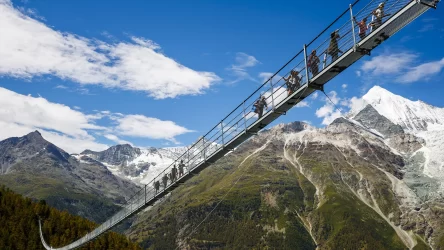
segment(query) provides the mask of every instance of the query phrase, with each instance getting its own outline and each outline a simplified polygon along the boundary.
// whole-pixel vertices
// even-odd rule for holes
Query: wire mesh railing
[[[365,4],[359,0],[352,4],[331,24],[306,46],[301,46],[301,50],[288,62],[241,103],[223,119],[195,143],[187,148],[185,152],[159,174],[127,200],[122,209],[97,228],[81,239],[62,249],[72,249],[96,237],[148,204],[152,204],[158,195],[179,182],[199,166],[228,146],[237,138],[275,109],[281,105],[295,94],[301,92],[303,88],[307,88],[312,78],[320,74],[348,51],[353,50],[358,42],[364,37],[369,35],[396,13],[413,1],[411,0],[397,0],[377,1],[373,0]],[[363,36],[358,23],[365,19],[367,17],[365,35]],[[319,60],[310,60],[311,54]],[[263,99],[262,104],[258,105],[258,100]],[[354,16],[352,10],[356,11]]]

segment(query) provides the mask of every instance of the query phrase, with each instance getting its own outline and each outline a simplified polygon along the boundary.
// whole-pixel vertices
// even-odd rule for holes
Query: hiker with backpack
[[[172,169],[171,172],[171,181],[172,183],[176,181],[177,177],[177,169],[176,164],[174,164]]]
[[[392,15],[390,14],[385,14],[384,10],[385,4],[384,2],[383,2],[378,5],[378,8],[373,11],[372,12],[372,22],[368,25],[371,27],[371,31],[374,29],[372,28],[376,29],[382,25],[383,19],[384,17]]]
[[[336,30],[330,34],[330,42],[329,46],[327,50],[327,54],[331,56],[332,60],[331,61],[332,64],[337,58],[338,60],[338,53],[344,53],[339,49],[338,44],[338,39],[340,38],[339,31],[340,30]]]
[[[318,56],[316,54],[316,50],[313,50],[309,56],[307,63],[307,65],[310,70],[312,74],[312,77],[316,76],[319,72],[319,66],[320,60]]]
[[[258,119],[262,118],[264,107],[268,109],[268,108],[265,96],[262,96],[253,104],[254,108],[254,112],[258,114]]]
[[[300,85],[301,78],[298,76],[299,72],[295,70],[291,70],[291,71],[288,77],[287,78],[283,77],[284,80],[287,87],[287,94],[290,95],[301,86]]]
[[[353,17],[353,18],[355,22],[359,28],[359,36],[362,41],[366,36],[366,33],[368,29],[367,23],[367,17],[363,18],[360,22],[357,21],[355,17]]]
[[[183,159],[182,159],[179,164],[179,177],[181,177],[184,173],[185,163],[184,165]]]
[[[160,186],[160,182],[159,181],[155,181],[154,183],[155,193],[157,194],[159,190]]]
[[[166,189],[168,183],[168,179],[169,179],[166,173],[165,173],[162,179],[163,183],[164,189]]]

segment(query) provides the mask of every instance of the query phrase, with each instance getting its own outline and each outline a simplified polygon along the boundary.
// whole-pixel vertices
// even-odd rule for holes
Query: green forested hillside
[[[15,193],[1,185],[0,190],[0,249],[4,250],[37,249],[44,249],[40,241],[39,234],[38,221],[39,215],[42,220],[44,237],[49,244],[54,247],[59,247],[68,244],[84,235],[97,225],[85,219],[78,216],[73,216],[65,211],[61,212],[48,206],[44,201],[36,202]],[[80,249],[113,249],[117,250],[124,249],[141,249],[135,244],[130,242],[123,236],[113,232],[109,232]]]

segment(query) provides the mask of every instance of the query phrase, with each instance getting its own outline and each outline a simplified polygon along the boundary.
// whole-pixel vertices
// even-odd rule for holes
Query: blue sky
[[[45,138],[71,153],[88,148],[99,150],[118,143],[130,142],[134,145],[162,147],[190,144],[217,123],[263,82],[262,74],[276,71],[326,26],[348,7],[349,1],[318,1],[315,7],[311,1],[195,1],[191,4],[180,1],[32,1],[0,0],[0,59],[0,104],[0,139],[22,135],[36,129],[40,130]],[[342,112],[334,111],[321,95],[306,100],[307,107],[294,108],[285,116],[279,119],[278,123],[302,120],[320,127],[335,117],[346,112],[352,97],[360,97],[374,85],[379,85],[395,93],[413,100],[421,100],[436,106],[443,107],[444,32],[443,5],[436,10],[430,10],[373,51],[371,57],[365,57],[326,85],[326,92],[342,107]],[[413,71],[418,79],[409,76]]]

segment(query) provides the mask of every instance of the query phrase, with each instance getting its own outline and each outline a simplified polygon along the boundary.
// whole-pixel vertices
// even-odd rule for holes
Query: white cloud
[[[338,97],[336,91],[332,91],[328,93],[329,98],[330,97],[331,101],[327,98],[324,99],[325,103],[325,105],[315,111],[317,112],[315,113],[318,118],[323,118],[322,124],[324,125],[328,125],[332,122],[337,118],[343,116],[342,111],[341,109],[336,109],[335,104],[337,106],[341,104],[340,102],[344,100]],[[334,103],[335,105],[332,104]]]
[[[119,144],[127,144],[134,145],[131,142],[124,140],[121,139],[115,135],[111,134],[105,134],[104,137]]]
[[[354,73],[356,73],[357,77],[361,77],[361,73],[362,75],[361,71],[358,70]]]
[[[140,137],[154,139],[164,139],[177,143],[175,137],[184,133],[195,132],[178,125],[171,121],[163,121],[156,118],[147,117],[142,115],[127,115],[116,121],[120,124],[116,127],[116,132],[121,135],[129,136],[134,137]]]
[[[408,53],[395,53],[391,54],[386,54],[373,57],[372,59],[363,63],[361,70],[367,73],[371,73],[375,75],[392,74],[400,73],[411,65],[413,61],[417,58],[417,55]]]
[[[87,131],[92,130],[105,130],[105,128],[94,124],[94,119],[82,113],[62,104],[52,103],[41,97],[36,97],[21,95],[6,89],[0,87],[0,140],[15,136],[22,136],[37,129],[41,131],[43,136],[60,147],[70,152],[78,152],[86,148],[81,148],[87,146],[92,149],[104,149],[106,145],[96,142],[94,137]]]
[[[318,92],[314,92],[311,96],[312,99],[315,100],[317,99],[319,95]]]
[[[341,88],[342,87],[344,89],[348,88],[347,87],[347,84],[342,84]]]
[[[441,60],[417,64],[418,55],[409,53],[394,53],[392,54],[386,54],[374,57],[369,61],[364,62],[361,68],[362,71],[366,73],[371,77],[380,77],[389,76],[393,78],[395,82],[402,83],[410,83],[422,80],[429,80],[433,76],[439,73],[444,67],[444,57]]]
[[[16,123],[32,127],[38,127],[44,129],[51,129],[75,137],[88,137],[88,133],[84,130],[89,129],[101,130],[105,128],[92,124],[90,119],[82,113],[62,104],[52,103],[41,97],[24,96],[3,88],[0,88],[0,120],[5,122]]]
[[[364,108],[367,104],[365,100],[361,98],[353,97],[350,100],[349,98],[348,106],[350,109],[350,113],[352,114],[356,114]]]
[[[267,81],[270,77],[274,75],[274,73],[268,72],[260,72],[258,76],[262,81],[263,82]]]
[[[235,64],[231,65],[228,69],[236,78],[235,80],[231,81],[231,83],[235,83],[243,80],[247,80],[256,81],[247,71],[247,69],[255,66],[260,63],[255,57],[242,52],[238,52],[237,54],[236,52]]]
[[[300,108],[305,107],[309,107],[309,103],[305,101],[302,101],[298,103],[295,107],[299,107]]]
[[[261,83],[263,83],[270,79],[274,74],[275,73],[267,72],[262,72],[258,74],[259,79],[260,77]],[[281,76],[278,74],[274,76],[272,80],[273,86],[284,85],[284,81],[282,80],[282,76]]]
[[[396,81],[402,83],[410,83],[415,82],[421,80],[427,80],[432,76],[440,72],[444,67],[444,58],[439,61],[435,61],[427,63],[421,64],[417,66],[411,68],[397,78]]]
[[[9,0],[0,0],[0,29],[2,33],[0,39],[0,75],[6,75],[18,78],[30,79],[35,76],[49,74],[85,85],[90,84],[101,85],[108,88],[117,88],[128,90],[144,91],[154,98],[173,98],[180,95],[191,95],[200,94],[221,79],[213,73],[195,71],[182,65],[159,52],[160,46],[149,40],[142,38],[132,37],[132,42],[120,42],[109,44],[98,40],[85,38],[71,33],[65,33],[52,29],[40,21],[36,20],[14,8]],[[254,58],[246,57],[245,61],[240,61],[240,67],[249,67],[256,62]]]

